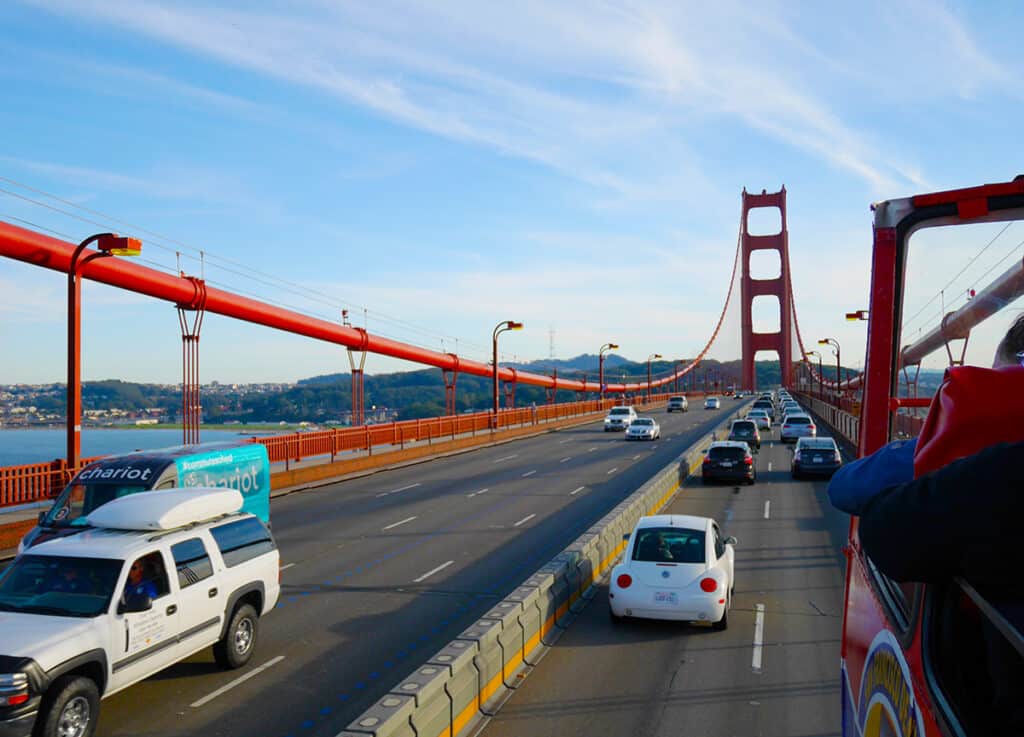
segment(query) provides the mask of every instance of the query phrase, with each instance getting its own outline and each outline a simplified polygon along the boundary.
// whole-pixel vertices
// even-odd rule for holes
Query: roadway
[[[845,563],[841,550],[845,544],[849,517],[828,505],[825,481],[792,481],[789,472],[791,449],[766,442],[757,458],[758,482],[754,487],[703,486],[689,482],[665,511],[714,517],[724,525],[724,534],[736,536],[735,593],[728,630],[721,632],[694,625],[648,621],[610,622],[606,584],[482,732],[481,737],[523,737],[557,735],[673,737],[684,734],[694,737],[821,737],[840,734],[839,660]],[[755,628],[758,606],[763,608],[760,647]]]
[[[599,422],[326,486],[273,500],[272,521],[282,558],[282,601],[263,621],[254,661],[240,672],[219,671],[207,650],[103,702],[98,736],[119,735],[334,736],[401,679],[466,628],[497,601],[722,419],[735,406],[727,399],[721,411],[657,412],[664,438],[655,442],[625,442],[620,433],[604,433]]]

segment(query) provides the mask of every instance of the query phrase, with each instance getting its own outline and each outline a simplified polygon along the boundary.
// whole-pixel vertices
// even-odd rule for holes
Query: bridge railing
[[[410,420],[398,422],[309,432],[298,432],[250,439],[266,446],[271,463],[282,464],[287,471],[293,464],[312,461],[333,462],[345,454],[374,453],[375,449],[404,447],[413,443],[427,443],[469,435],[488,434],[518,427],[542,424],[602,413],[614,406],[623,404],[623,398],[557,403],[500,410],[497,427],[493,427],[493,412],[484,412]],[[74,469],[69,468],[64,458],[51,461],[4,467],[0,467],[0,508],[40,501],[56,496],[72,478]],[[644,397],[629,401],[641,408],[662,403],[675,393],[652,393],[649,401]],[[97,456],[81,460],[79,468],[103,456]],[[706,392],[690,392],[685,395],[695,398],[703,397]]]

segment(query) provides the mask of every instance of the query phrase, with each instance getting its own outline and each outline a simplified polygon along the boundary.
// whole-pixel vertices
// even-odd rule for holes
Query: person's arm
[[[833,506],[852,515],[860,515],[863,510],[882,490],[899,483],[911,480],[914,476],[913,461],[917,439],[892,442],[874,453],[845,465],[834,474],[828,486],[828,495]]]
[[[876,497],[864,510],[860,519],[859,536],[864,550],[884,574],[898,581],[935,582],[960,574],[977,583],[1009,584],[1005,577],[1009,574],[1016,580],[1024,563],[1024,548],[1017,543],[1024,506],[1024,442],[997,444],[912,481],[894,486]]]

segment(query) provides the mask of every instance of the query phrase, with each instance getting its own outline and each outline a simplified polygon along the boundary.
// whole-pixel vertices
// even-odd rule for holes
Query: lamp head
[[[829,345],[829,340],[827,339],[822,339],[818,341],[819,346],[820,345]]]
[[[506,329],[511,330],[519,330],[523,329],[523,323],[509,320],[506,324]]]
[[[142,243],[140,239],[128,237],[122,237],[115,234],[110,234],[100,237],[97,241],[97,249],[110,255],[123,256],[137,256],[141,254]]]

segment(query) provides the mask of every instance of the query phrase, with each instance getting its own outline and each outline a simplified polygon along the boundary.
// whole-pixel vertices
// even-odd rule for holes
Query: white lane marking
[[[389,530],[417,519],[417,516],[412,516],[382,528],[384,530]]]
[[[770,500],[766,500],[764,508],[764,519],[770,519]]]
[[[418,487],[422,484],[418,483],[414,483],[390,491],[381,493],[375,496],[380,497],[399,493],[403,491]]]
[[[585,488],[586,487],[582,486],[576,489],[569,494],[571,495],[575,495],[584,490]]]
[[[762,659],[763,641],[765,604],[758,603],[755,607],[756,613],[752,661],[752,670],[756,673],[760,673],[762,669]]]
[[[632,457],[632,460],[636,460],[640,458],[642,454],[637,454]]]
[[[588,452],[594,452],[598,450],[598,448],[597,447],[593,447],[588,449]]]
[[[478,491],[468,494],[468,498],[471,498],[477,495],[481,495],[488,492],[490,488],[485,488]]]
[[[203,706],[219,696],[261,673],[284,659],[284,655],[279,655],[260,666],[254,669],[194,702],[190,704],[191,708],[198,708]]]
[[[536,516],[535,512],[534,514],[531,514],[517,522],[512,526],[517,527],[522,525],[528,521]]]
[[[562,459],[561,458],[560,463],[564,463],[569,461],[570,459],[571,461],[571,457],[566,457]]]
[[[414,580],[414,583],[419,583],[436,573],[446,568],[454,563],[454,560],[449,560],[424,574]]]
[[[571,438],[563,440],[562,440],[557,444],[565,444],[571,441]]]
[[[531,470],[522,474],[522,478],[528,477],[536,473],[536,470]]]
[[[498,463],[509,460],[514,459],[518,457],[518,454],[515,454],[497,459],[492,463]]]
[[[619,469],[616,467],[609,470],[606,475],[610,475],[616,472]]]
[[[769,461],[767,470],[770,472],[772,471],[772,463],[773,462]]]
[[[292,567],[296,565],[294,562],[293,563],[289,563],[281,566],[279,568],[280,571],[283,571]]]

